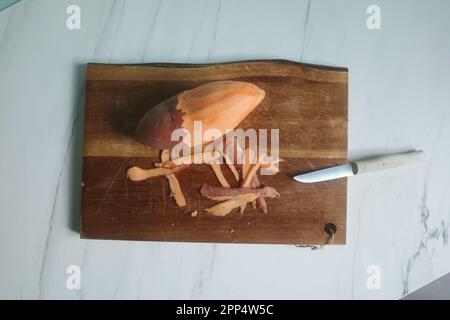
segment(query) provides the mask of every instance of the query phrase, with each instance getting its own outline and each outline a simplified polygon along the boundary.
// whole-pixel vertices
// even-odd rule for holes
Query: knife
[[[331,180],[346,177],[357,175],[364,173],[388,169],[408,165],[418,164],[423,162],[425,158],[425,153],[421,150],[409,152],[385,155],[361,160],[350,162],[345,164],[305,173],[294,176],[294,180],[305,183],[310,183]]]

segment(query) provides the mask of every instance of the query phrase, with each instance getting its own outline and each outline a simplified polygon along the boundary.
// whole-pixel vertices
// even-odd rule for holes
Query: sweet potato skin
[[[204,183],[200,190],[201,195],[208,198],[216,200],[221,197],[218,201],[228,200],[235,197],[245,194],[253,193],[261,197],[265,197],[274,198],[279,197],[279,193],[273,188],[267,186],[258,188],[240,188],[242,187],[235,188],[231,188],[212,186]]]
[[[182,127],[183,119],[183,112],[177,109],[178,100],[178,96],[173,96],[150,109],[140,120],[137,127],[135,135],[137,140],[141,143],[148,146],[159,149],[170,149],[179,141],[171,141],[171,135],[173,131]]]

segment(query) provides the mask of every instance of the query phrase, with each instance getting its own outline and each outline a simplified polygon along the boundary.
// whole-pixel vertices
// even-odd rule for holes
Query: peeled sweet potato
[[[238,81],[218,81],[205,84],[193,89],[184,91],[160,103],[148,111],[139,122],[136,131],[136,137],[142,144],[159,149],[170,149],[180,141],[171,141],[171,133],[177,129],[186,129],[194,137],[194,121],[202,121],[203,132],[209,129],[219,129],[223,136],[227,130],[235,128],[265,97],[265,92],[254,84]],[[202,144],[211,141],[201,141]]]

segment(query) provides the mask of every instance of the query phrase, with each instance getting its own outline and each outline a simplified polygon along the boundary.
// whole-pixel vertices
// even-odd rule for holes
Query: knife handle
[[[418,164],[424,162],[425,156],[424,151],[420,150],[419,151],[415,151],[403,153],[381,156],[352,162],[352,168],[355,175],[357,174],[375,171],[398,167],[406,165]]]

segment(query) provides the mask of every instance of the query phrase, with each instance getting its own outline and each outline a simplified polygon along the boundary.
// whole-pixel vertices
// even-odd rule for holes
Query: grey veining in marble
[[[92,0],[23,0],[0,13],[0,198],[0,298],[134,299],[159,298],[255,298],[396,299],[450,272],[450,252],[448,244],[450,216],[450,171],[448,167],[450,128],[447,124],[450,120],[450,1],[337,1],[178,0]],[[370,155],[403,151],[415,148],[427,151],[427,165],[365,175],[349,180],[347,245],[315,250],[291,246],[161,243],[80,240],[77,230],[80,206],[81,159],[83,135],[85,63],[90,62],[125,63],[162,62],[203,63],[266,58],[348,67],[350,71],[349,96],[349,156],[353,159]],[[366,28],[367,7],[375,3],[381,8],[381,31]],[[68,30],[66,7],[74,4],[81,8],[81,30]],[[81,289],[69,290],[66,284],[68,265],[78,265],[81,271]],[[372,288],[368,284],[370,266],[376,266],[380,272],[380,289]]]

